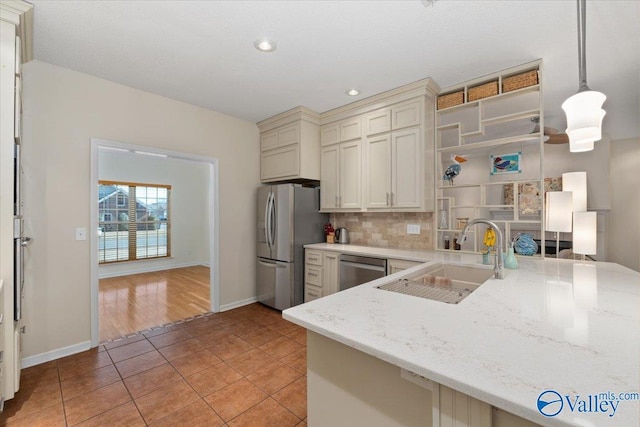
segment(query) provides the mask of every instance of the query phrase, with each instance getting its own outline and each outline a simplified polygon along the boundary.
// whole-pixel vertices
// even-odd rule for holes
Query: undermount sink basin
[[[457,304],[465,298],[494,275],[493,269],[485,267],[445,263],[439,263],[428,267],[404,278],[376,287],[379,289],[452,304]]]
[[[428,268],[424,273],[434,276],[450,278],[454,286],[466,286],[470,285],[476,288],[483,283],[494,276],[493,266],[476,266],[459,264],[443,263],[438,263]]]

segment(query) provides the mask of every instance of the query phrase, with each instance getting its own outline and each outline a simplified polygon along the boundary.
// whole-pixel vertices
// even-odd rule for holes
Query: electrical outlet
[[[418,224],[407,224],[407,234],[420,234],[420,225]]]
[[[82,241],[86,240],[86,228],[80,228],[80,227],[75,229],[75,237],[77,241]]]

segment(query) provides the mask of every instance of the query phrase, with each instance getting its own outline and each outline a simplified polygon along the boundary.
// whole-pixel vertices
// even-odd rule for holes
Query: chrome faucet
[[[464,243],[468,229],[472,226],[479,223],[485,224],[493,228],[497,235],[498,243],[498,247],[496,252],[494,268],[495,278],[500,279],[504,279],[504,257],[503,253],[504,247],[504,239],[503,234],[499,227],[493,222],[489,220],[481,218],[477,218],[468,222],[468,223],[462,231],[461,235],[458,240],[460,244]]]

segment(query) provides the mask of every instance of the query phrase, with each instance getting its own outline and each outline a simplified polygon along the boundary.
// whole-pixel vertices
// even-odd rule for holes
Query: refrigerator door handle
[[[284,268],[287,266],[272,262],[267,262],[260,260],[258,261],[260,265],[271,268]]]
[[[276,230],[277,226],[276,197],[275,193],[272,194],[271,207],[271,223],[272,221],[271,228],[271,242],[272,248],[276,248]]]
[[[271,234],[270,228],[271,224],[271,208],[270,210],[272,193],[270,192],[267,197],[267,202],[265,206],[265,238],[268,248],[271,249],[272,247],[270,238]]]

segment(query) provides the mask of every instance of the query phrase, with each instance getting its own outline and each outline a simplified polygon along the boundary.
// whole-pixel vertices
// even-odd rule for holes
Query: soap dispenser
[[[504,267],[508,269],[516,269],[518,268],[518,264],[514,251],[514,241],[512,241],[509,245],[508,252],[504,262]]]

